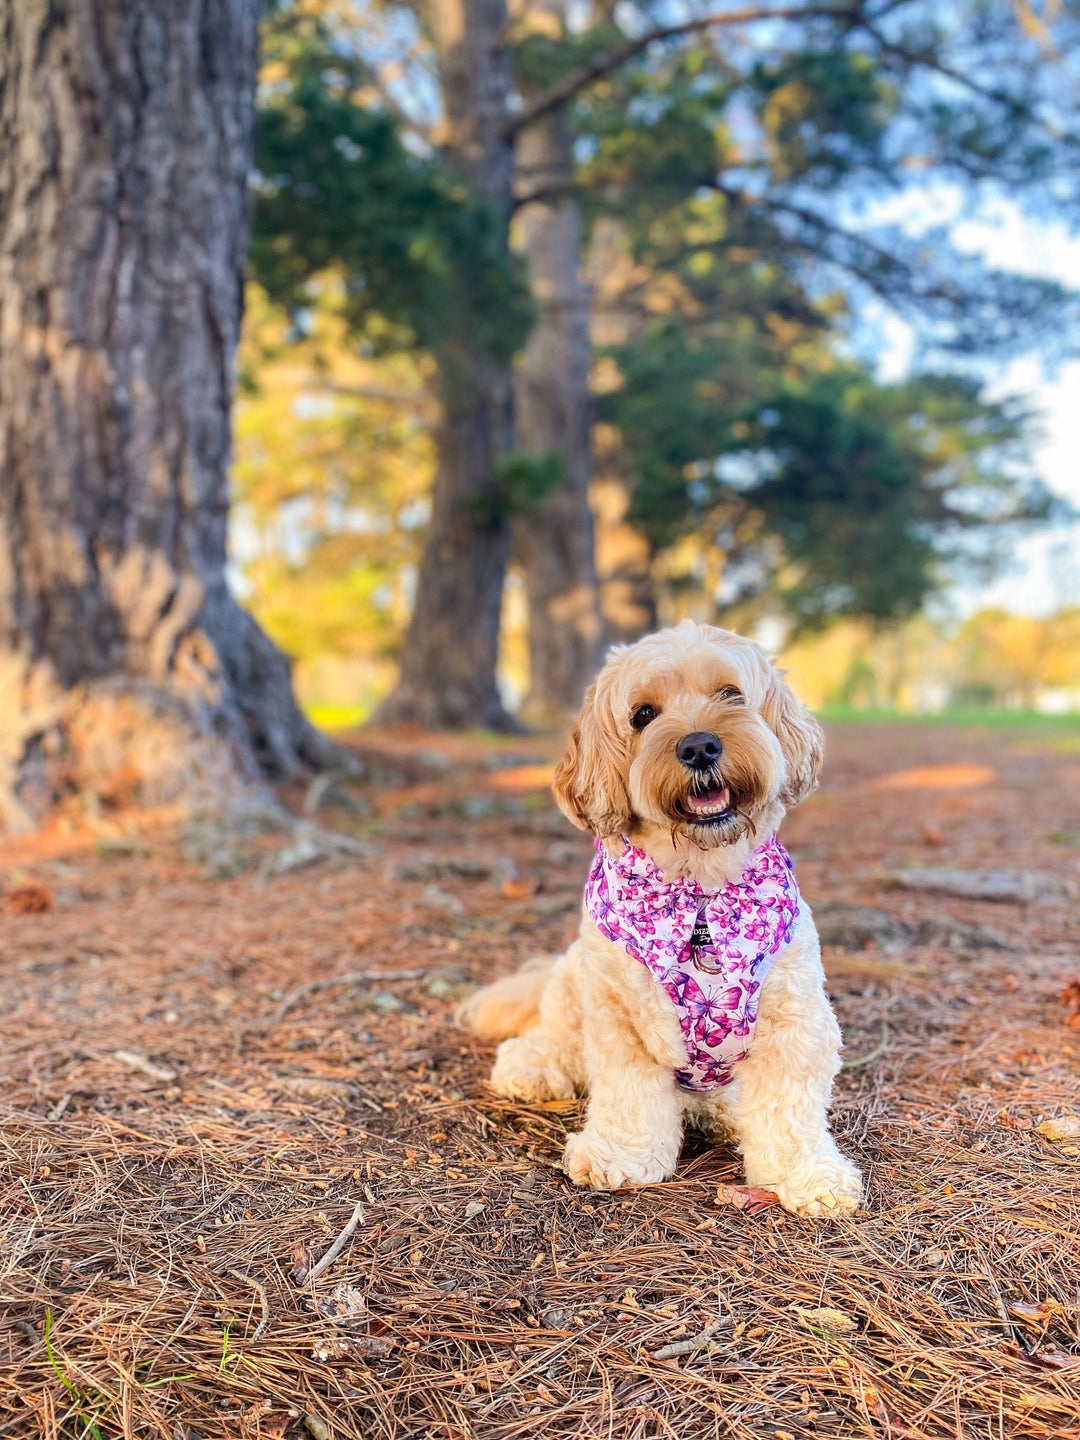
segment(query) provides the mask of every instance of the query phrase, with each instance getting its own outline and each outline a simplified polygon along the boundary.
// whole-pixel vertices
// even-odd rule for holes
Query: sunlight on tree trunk
[[[226,532],[233,359],[240,321],[259,0],[175,0],[169,7],[106,3],[65,8],[0,0],[0,471],[0,683],[3,687],[0,763],[0,818],[23,824],[75,790],[106,799],[163,800],[192,785],[192,764],[212,770],[214,784],[294,772],[333,754],[292,702],[288,662],[233,599],[226,586]]]
[[[575,179],[571,137],[562,113],[556,112],[523,129],[518,138],[516,156],[521,245],[528,259],[538,315],[515,379],[517,445],[537,455],[552,451],[561,459],[562,473],[558,486],[515,524],[514,545],[525,575],[529,618],[530,689],[523,708],[528,719],[553,720],[576,708],[599,663],[601,630],[594,552],[594,523],[590,506],[591,448],[589,290],[583,279],[583,226],[578,204],[568,192]],[[564,0],[548,0],[536,7],[563,29]]]
[[[400,682],[375,715],[376,723],[412,721],[436,728],[490,727],[503,730],[513,725],[500,700],[496,679],[501,596],[510,547],[510,523],[500,492],[498,462],[512,446],[510,368],[465,335],[448,340],[437,351],[442,414],[437,438],[438,460],[430,522],[420,566],[413,615],[402,647]],[[504,34],[507,18],[504,0],[438,0],[433,9],[445,111],[443,157],[491,206],[505,247],[511,203],[511,145],[505,129],[510,77]]]

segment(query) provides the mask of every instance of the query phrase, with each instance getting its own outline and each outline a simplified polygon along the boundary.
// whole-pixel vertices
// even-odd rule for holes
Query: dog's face
[[[781,813],[815,789],[822,753],[822,729],[795,697],[758,645],[729,631],[686,623],[614,651],[588,694],[567,752],[556,771],[553,793],[561,809],[575,824],[604,838],[639,830],[643,824],[670,827],[673,840],[682,839],[701,849],[728,845],[775,825]]]

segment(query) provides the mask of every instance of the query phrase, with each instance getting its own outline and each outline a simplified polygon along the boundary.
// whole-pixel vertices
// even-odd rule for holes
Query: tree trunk
[[[435,728],[511,727],[513,723],[501,704],[496,679],[501,599],[510,544],[510,523],[500,498],[496,463],[513,445],[510,372],[464,335],[438,353],[442,410],[431,518],[420,565],[413,614],[402,648],[400,682],[376,714],[376,722],[413,721]],[[507,17],[505,0],[436,0],[432,7],[444,106],[444,158],[493,209],[507,249],[511,200],[511,143],[506,131],[510,77],[505,38]]]
[[[327,757],[331,749],[304,721],[293,702],[287,661],[229,595],[225,579],[232,366],[241,315],[259,0],[102,0],[81,4],[0,0],[0,683],[3,687],[0,786],[11,818],[24,819],[48,806],[64,788],[91,787],[119,768],[131,797],[164,798],[190,780],[180,736],[190,734],[234,774],[287,773]]]
[[[524,451],[558,453],[564,469],[560,483],[535,510],[517,521],[513,543],[525,575],[529,620],[530,690],[523,709],[530,718],[549,722],[576,708],[598,665],[602,633],[594,550],[594,523],[588,494],[592,468],[591,445],[589,290],[582,277],[583,239],[580,209],[567,192],[575,177],[571,139],[561,114],[556,112],[525,128],[518,137],[516,158],[522,246],[528,258],[538,316],[515,381],[516,442]],[[562,21],[565,0],[548,0],[542,8]]]

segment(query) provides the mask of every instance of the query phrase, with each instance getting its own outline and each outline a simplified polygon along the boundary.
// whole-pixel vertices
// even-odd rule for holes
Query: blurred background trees
[[[1055,507],[1026,458],[1034,417],[1024,401],[986,398],[988,366],[1026,347],[1059,348],[1075,315],[1074,298],[1052,283],[994,271],[935,231],[890,220],[899,195],[930,178],[977,201],[1002,190],[1035,213],[1076,218],[1078,146],[1063,122],[1075,81],[1067,51],[1075,20],[971,2],[941,10],[918,2],[747,9],[700,4],[376,3],[278,2],[266,22],[253,271],[267,313],[279,309],[310,356],[309,385],[294,401],[320,410],[317,430],[339,438],[344,464],[313,469],[275,561],[311,599],[302,628],[350,589],[359,602],[350,653],[368,652],[373,690],[387,684],[396,647],[401,676],[381,715],[455,725],[508,723],[495,686],[500,596],[504,612],[503,678],[534,718],[573,706],[604,642],[682,614],[751,626],[771,618],[789,640],[845,616],[885,628],[918,613],[960,567],[990,566],[1017,527],[1047,519]],[[904,382],[875,379],[873,325],[891,311],[916,327],[917,362]],[[241,412],[244,516],[262,512],[284,454],[257,468],[246,449],[257,388],[273,380],[253,361]],[[437,412],[435,455],[400,466],[398,499],[381,479],[393,448],[429,433]],[[253,606],[285,642],[280,602],[250,569]],[[345,355],[368,374],[347,393],[327,376]]]
[[[741,626],[817,668],[807,682],[823,702],[881,704],[927,691],[917,653],[949,654],[957,693],[1010,705],[1075,686],[1073,610],[1036,633],[1014,617],[977,616],[957,635],[933,628],[927,606],[960,573],[991,569],[1021,531],[1056,514],[1029,457],[1038,408],[987,387],[1010,355],[1066,353],[1076,334],[1077,297],[1051,281],[992,267],[927,218],[944,195],[954,216],[1006,202],[1012,213],[1076,225],[1080,146],[1074,131],[1079,21],[1064,9],[974,0],[844,0],[738,7],[698,0],[300,0],[104,3],[99,18],[0,3],[0,664],[7,707],[1,788],[13,813],[55,797],[90,752],[129,755],[157,728],[161,772],[188,773],[180,732],[215,742],[227,770],[292,774],[333,757],[291,698],[288,652],[306,698],[387,720],[503,728],[572,708],[605,643],[686,614]],[[887,327],[903,324],[911,358],[885,379],[879,363]],[[247,316],[234,369],[247,252]],[[83,721],[109,712],[113,740]]]

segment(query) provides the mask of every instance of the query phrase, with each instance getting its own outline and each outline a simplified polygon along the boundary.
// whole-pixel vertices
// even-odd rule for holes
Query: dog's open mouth
[[[687,814],[696,824],[716,824],[731,818],[735,813],[735,803],[730,791],[725,785],[712,785],[707,788],[696,791],[687,796],[685,804]]]

